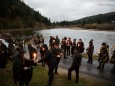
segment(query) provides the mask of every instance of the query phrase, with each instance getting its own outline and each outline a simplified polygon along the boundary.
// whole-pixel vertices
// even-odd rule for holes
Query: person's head
[[[89,42],[89,45],[93,45],[93,40],[92,38]]]
[[[93,39],[89,40],[92,42],[93,42]]]
[[[62,41],[64,41],[64,38],[62,38]]]
[[[100,45],[102,45],[102,47],[106,47],[106,43],[104,42]]]
[[[79,39],[79,42],[82,42],[82,39]]]
[[[50,40],[52,37],[53,36],[50,36]]]
[[[68,40],[72,39],[70,38],[69,36]]]
[[[44,51],[48,49],[47,44],[43,44],[42,47],[43,52]]]
[[[52,36],[52,39],[54,39],[54,36]]]
[[[76,42],[76,39],[72,40],[75,42]]]
[[[58,36],[55,37],[58,38]]]
[[[54,48],[58,49],[59,48],[57,43],[54,43]]]
[[[91,43],[93,44],[93,39],[92,39],[88,42]]]
[[[64,37],[64,40],[67,40],[67,37]]]

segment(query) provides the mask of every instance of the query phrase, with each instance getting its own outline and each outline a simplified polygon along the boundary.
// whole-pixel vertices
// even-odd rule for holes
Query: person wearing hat
[[[106,43],[104,41],[101,45],[103,46],[100,48],[99,59],[98,57],[99,66],[96,68],[101,69],[103,70],[105,65],[105,63],[107,63],[109,59],[109,55],[108,52],[106,45]]]
[[[52,76],[54,76],[53,72],[57,64],[56,60],[52,52],[52,51],[49,50],[46,44],[45,43],[42,47],[42,50],[45,52],[42,58],[38,60],[39,63],[43,61],[45,61],[45,62],[48,66],[48,74],[49,78],[47,86],[52,86],[52,82],[54,77]]]
[[[94,47],[92,39],[89,43],[89,45],[87,49],[86,50],[88,57],[88,61],[87,62],[91,64],[93,63],[93,55]]]
[[[79,39],[77,43],[77,48],[81,54],[82,53],[83,53],[85,48],[84,47],[84,41],[83,43],[82,39]]]

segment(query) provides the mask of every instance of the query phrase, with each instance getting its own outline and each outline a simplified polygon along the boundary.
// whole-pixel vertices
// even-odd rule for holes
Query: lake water
[[[102,31],[86,30],[79,30],[63,28],[60,28],[56,29],[42,30],[36,31],[32,30],[28,30],[22,31],[23,30],[19,31],[15,30],[16,31],[4,31],[10,33],[15,36],[18,34],[21,35],[27,35],[27,36],[36,34],[38,33],[43,34],[43,35],[45,39],[45,43],[49,45],[49,42],[50,36],[57,36],[57,34],[61,41],[63,37],[70,37],[72,40],[73,42],[73,39],[77,39],[77,42],[80,37],[83,41],[85,45],[85,48],[89,47],[88,46],[89,41],[92,39],[94,40],[94,53],[97,53],[97,50],[99,50],[101,46],[102,42],[107,42],[110,47],[110,49],[113,48],[113,45],[115,50],[115,31]],[[0,30],[0,34],[5,32],[1,31]]]
[[[73,39],[77,39],[77,41],[81,38],[84,43],[86,49],[88,46],[88,44],[91,39],[95,40],[94,41],[93,44],[94,42],[94,53],[97,53],[97,50],[99,50],[101,46],[102,42],[107,42],[108,46],[109,44],[110,49],[114,47],[115,49],[115,31],[101,31],[87,30],[79,30],[71,29],[67,28],[69,29],[65,28],[60,28],[56,29],[42,30],[35,32],[38,33],[39,33],[43,35],[45,39],[45,43],[48,44],[49,44],[50,35],[51,36],[57,36],[57,34],[61,41],[63,37],[70,37],[72,40],[73,42]]]

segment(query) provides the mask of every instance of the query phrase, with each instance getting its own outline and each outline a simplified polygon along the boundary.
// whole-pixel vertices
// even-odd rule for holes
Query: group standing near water
[[[62,58],[66,59],[71,57],[73,60],[71,67],[68,70],[68,80],[71,80],[71,73],[74,69],[76,73],[76,83],[78,83],[79,77],[79,69],[81,64],[82,56],[83,58],[82,53],[83,53],[85,49],[84,46],[84,42],[80,38],[77,42],[77,39],[73,39],[73,42],[70,37],[64,37],[60,42],[60,40],[57,35],[55,38],[54,36],[50,36],[49,45],[44,43],[44,39],[42,35],[37,34],[36,36],[32,36],[29,40],[31,40],[27,43],[30,57],[30,59],[26,59],[24,56],[24,55],[25,39],[18,39],[18,38],[3,34],[0,39],[4,39],[8,41],[9,42],[9,46],[7,48],[6,45],[0,41],[0,68],[5,68],[5,64],[7,63],[7,59],[12,60],[13,62],[13,75],[15,84],[17,84],[17,80],[19,82],[19,86],[24,86],[24,84],[27,86],[29,85],[29,83],[31,80],[33,72],[33,67],[31,66],[37,66],[38,63],[42,62],[44,67],[45,63],[48,65],[48,75],[49,77],[47,86],[52,86],[52,84],[54,77],[54,71],[55,69],[55,74],[58,74],[58,65],[60,61]],[[106,44],[108,43],[103,42],[101,45],[103,46],[100,48],[98,61],[99,63],[98,69],[103,70],[106,63],[110,62],[109,61],[109,59],[111,63],[114,64],[113,69],[112,67],[111,73],[115,73],[115,50],[114,50],[111,58],[109,58],[109,46]],[[93,40],[92,38],[89,42],[89,45],[86,51],[88,57],[88,61],[86,61],[90,64],[93,64],[93,55],[94,49]],[[39,49],[40,49],[41,57],[41,59],[36,59],[37,55],[36,55],[38,51],[36,50]],[[15,43],[15,47],[14,45]]]

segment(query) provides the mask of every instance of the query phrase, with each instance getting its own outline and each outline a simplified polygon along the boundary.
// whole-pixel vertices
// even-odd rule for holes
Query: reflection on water
[[[67,36],[65,37],[71,37],[72,41],[73,39],[77,39],[77,42],[80,37],[83,41],[85,45],[85,48],[89,47],[88,46],[89,41],[92,39],[94,40],[94,50],[96,54],[98,49],[99,50],[101,46],[102,42],[107,42],[110,47],[110,50],[114,45],[115,47],[115,31],[100,31],[86,30],[75,30],[71,29],[73,30],[69,29],[61,28],[60,29],[56,29],[44,30],[37,31],[36,33],[40,33],[43,34],[44,38],[45,36],[45,43],[49,43],[49,39],[51,35],[55,36],[58,35],[60,39],[60,41],[63,37]]]

